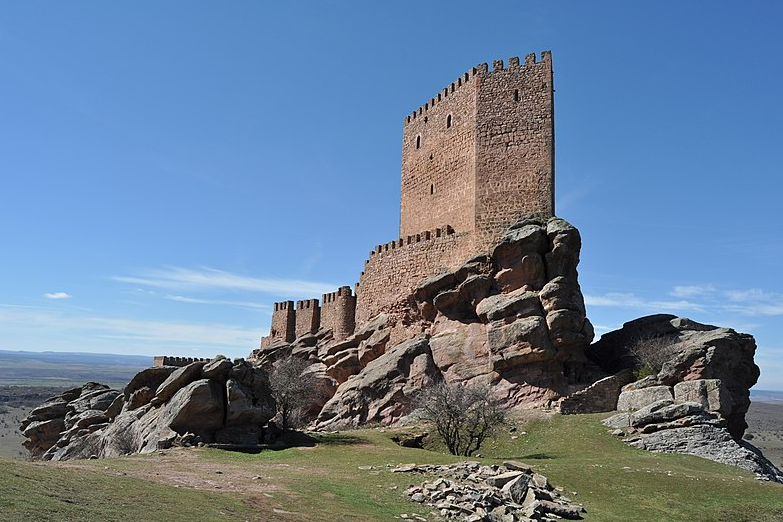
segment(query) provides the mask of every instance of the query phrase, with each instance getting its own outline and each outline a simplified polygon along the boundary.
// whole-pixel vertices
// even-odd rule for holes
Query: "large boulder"
[[[178,391],[185,386],[200,378],[202,370],[206,363],[202,361],[198,361],[179,368],[170,374],[156,389],[154,396],[159,405],[169,400]]]
[[[215,432],[222,427],[225,413],[224,391],[218,382],[207,379],[200,379],[179,390],[165,406],[161,415],[160,421],[178,433],[192,432],[206,439],[211,440]]]
[[[634,352],[640,341],[666,351],[659,373],[653,378],[657,384],[671,388],[688,381],[720,381],[720,386],[709,384],[680,385],[680,394],[694,395],[712,394],[712,398],[699,398],[697,402],[713,403],[707,408],[719,411],[726,420],[729,432],[736,440],[740,440],[746,428],[745,415],[750,404],[749,391],[758,379],[759,371],[753,359],[756,347],[753,337],[730,329],[701,324],[691,320],[670,315],[656,315],[638,319],[624,324],[622,329],[605,334],[587,350],[587,356],[606,371],[614,372],[639,365],[638,357]],[[648,340],[664,341],[655,343]]]
[[[333,397],[325,404],[316,421],[316,426],[321,429],[331,429],[347,426],[356,426],[369,422],[393,422],[408,413],[413,396],[423,387],[439,379],[440,374],[433,361],[427,338],[416,338],[396,346],[368,364],[361,372],[339,387]]]

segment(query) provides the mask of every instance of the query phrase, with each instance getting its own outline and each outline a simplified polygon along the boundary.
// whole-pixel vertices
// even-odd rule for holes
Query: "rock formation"
[[[32,412],[22,427],[33,456],[54,460],[150,451],[175,444],[202,442],[250,445],[269,440],[274,430],[268,424],[276,412],[266,375],[293,358],[306,361],[319,390],[304,411],[315,429],[337,429],[373,423],[392,424],[409,414],[421,389],[439,381],[491,384],[494,393],[514,407],[558,407],[562,413],[622,411],[608,422],[638,448],[691,453],[749,469],[768,479],[779,480],[781,474],[742,439],[751,388],[760,373],[753,361],[755,342],[751,336],[669,315],[650,316],[632,321],[590,346],[593,336],[577,277],[581,241],[578,230],[560,218],[528,218],[513,225],[489,253],[472,257],[454,271],[447,271],[421,282],[407,297],[357,328],[349,337],[336,339],[331,329],[307,332],[292,342],[274,341],[251,353],[248,361],[220,359],[194,362],[182,367],[158,366],[139,372],[121,392],[91,383],[54,398]],[[637,381],[633,375],[640,367],[638,347],[641,339],[664,355],[654,373]]]
[[[638,319],[625,324],[622,329],[606,334],[587,350],[588,357],[609,372],[619,371],[614,377],[617,384],[632,380],[630,370],[640,366],[640,347],[655,350],[660,364],[657,373],[626,384],[615,395],[615,408],[619,413],[603,421],[633,446],[652,451],[690,454],[753,471],[761,479],[783,482],[783,474],[754,447],[742,439],[746,425],[745,416],[750,405],[749,390],[756,382],[760,372],[753,361],[756,346],[752,337],[727,328],[720,328],[669,315],[656,315]],[[573,398],[565,398],[560,405],[569,408]]]
[[[542,220],[530,218],[514,224],[488,255],[473,256],[455,271],[442,273],[422,282],[409,297],[365,324],[349,337],[336,343],[328,330],[304,335],[292,343],[276,342],[252,353],[250,359],[265,369],[289,356],[308,360],[329,398],[318,414],[315,426],[323,429],[341,426],[357,426],[369,422],[391,423],[410,412],[411,400],[424,385],[441,380],[467,382],[475,380],[492,384],[496,393],[515,405],[539,406],[548,404],[569,392],[583,373],[586,363],[584,351],[593,339],[593,328],[585,316],[584,302],[576,275],[581,242],[578,230],[560,218]]]
[[[753,337],[730,329],[701,324],[691,320],[670,315],[654,315],[626,323],[621,330],[608,333],[588,349],[587,356],[610,374],[636,366],[631,348],[640,340],[662,340],[667,353],[657,374],[627,386],[619,398],[621,402],[643,405],[659,399],[676,399],[705,401],[709,399],[724,419],[733,438],[739,441],[747,427],[745,416],[750,404],[749,391],[759,378],[759,370],[753,359],[756,347]],[[705,381],[697,386],[690,381]]]
[[[189,444],[198,442],[251,445],[264,441],[264,427],[275,414],[275,404],[269,392],[266,372],[243,360],[216,359],[208,363],[195,362],[181,368],[166,366],[149,368],[138,373],[122,391],[112,390],[102,384],[90,383],[53,398],[31,412],[21,427],[28,440],[25,444],[33,456],[46,460],[66,460],[75,458],[108,457],[139,452],[148,452],[178,444]]]

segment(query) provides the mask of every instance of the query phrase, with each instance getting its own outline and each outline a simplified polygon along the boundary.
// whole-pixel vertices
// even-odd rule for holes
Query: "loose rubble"
[[[465,522],[507,522],[552,521],[560,519],[581,519],[584,508],[558,493],[549,483],[546,477],[534,472],[529,465],[508,460],[501,465],[483,465],[477,462],[467,462],[450,465],[425,465],[409,464],[397,466],[391,472],[439,475],[436,479],[409,488],[404,492],[411,500],[435,508],[443,518]]]

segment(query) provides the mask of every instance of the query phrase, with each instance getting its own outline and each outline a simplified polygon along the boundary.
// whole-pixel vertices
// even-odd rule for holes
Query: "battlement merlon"
[[[294,310],[294,301],[288,301],[278,302],[274,303],[273,307],[274,311]]]
[[[508,61],[508,67],[505,69],[503,60],[494,60],[492,71],[490,72],[487,63],[479,64],[460,76],[448,86],[443,89],[434,97],[404,118],[404,125],[410,123],[426,113],[431,108],[477,76],[488,74],[498,71],[509,70],[516,70],[521,68],[545,66],[551,68],[551,51],[547,50],[541,52],[541,60],[539,63],[535,53],[526,54],[524,63],[521,65],[519,57],[511,57]]]
[[[297,311],[304,309],[315,308],[319,306],[319,300],[315,298],[311,299],[297,301],[296,308]]]

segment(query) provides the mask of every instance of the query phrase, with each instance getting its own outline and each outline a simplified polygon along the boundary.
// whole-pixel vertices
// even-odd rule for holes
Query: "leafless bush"
[[[641,337],[635,340],[629,347],[629,351],[635,361],[635,369],[639,378],[649,375],[657,375],[661,370],[664,364],[676,356],[678,350],[676,336],[665,336],[663,337]]]
[[[469,385],[442,382],[426,389],[419,400],[420,409],[419,414],[421,418],[431,421],[452,455],[470,456],[478,450],[486,438],[494,434],[506,421],[508,409],[506,405],[492,395],[490,387],[485,385]]]
[[[280,429],[286,430],[299,428],[306,423],[305,411],[319,396],[318,384],[314,375],[306,371],[310,365],[306,360],[290,357],[277,362],[273,367],[269,376],[269,382],[273,398],[275,399],[277,411],[280,421]]]

